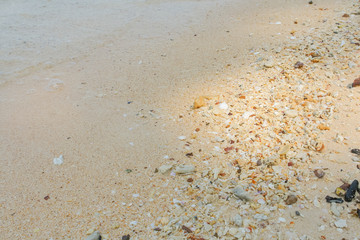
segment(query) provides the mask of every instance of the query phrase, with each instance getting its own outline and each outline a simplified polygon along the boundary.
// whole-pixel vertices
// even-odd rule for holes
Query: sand
[[[191,107],[195,98],[204,95],[221,95],[227,88],[229,78],[241,79],[244,69],[258,62],[256,51],[270,52],[277,47],[285,48],[293,36],[299,37],[310,33],[312,29],[325,29],[347,12],[355,1],[319,1],[309,4],[305,1],[211,1],[203,3],[195,1],[181,2],[151,1],[119,4],[114,1],[98,2],[83,5],[69,2],[62,4],[38,1],[34,6],[22,1],[2,2],[1,13],[1,45],[6,47],[1,50],[0,108],[1,198],[1,236],[5,239],[84,239],[91,231],[99,230],[106,239],[117,239],[129,233],[132,239],[158,239],[161,233],[153,230],[154,225],[162,227],[158,219],[170,212],[174,198],[180,198],[174,190],[180,188],[187,178],[174,178],[154,172],[156,168],[171,161],[175,163],[192,163],[184,154],[187,150],[178,136],[190,137],[196,126]],[[345,161],[349,158],[348,146],[332,142],[337,132],[349,137],[347,141],[351,147],[359,146],[359,133],[354,131],[357,118],[357,102],[344,98],[339,103],[339,118],[331,123],[331,132],[324,136],[328,154],[335,150],[341,153],[335,158]],[[309,220],[296,225],[296,230],[311,237],[319,237],[318,226]],[[347,85],[358,75],[358,61],[346,77],[343,90],[346,97]],[[323,209],[308,210],[307,219],[320,219]],[[348,239],[357,237],[352,224],[345,232]],[[334,228],[328,228],[326,237],[342,235]],[[335,177],[343,177],[337,166],[329,164]],[[64,157],[63,165],[55,165],[52,160],[60,155]],[[316,187],[332,189],[338,182],[327,185],[322,182]],[[351,15],[351,21],[359,21],[357,15]],[[312,194],[313,189],[309,185],[305,193]],[[355,100],[360,93],[354,89]],[[352,165],[345,165],[353,172]],[[357,52],[349,52],[349,57]]]

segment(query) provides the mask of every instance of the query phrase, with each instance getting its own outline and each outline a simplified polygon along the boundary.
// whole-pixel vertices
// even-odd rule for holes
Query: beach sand
[[[325,199],[326,195],[336,196],[333,191],[345,181],[360,180],[355,156],[349,149],[360,147],[358,116],[360,88],[346,88],[359,74],[359,2],[355,1],[272,1],[174,1],[125,2],[121,5],[112,1],[83,5],[65,1],[63,5],[42,1],[30,6],[21,0],[10,3],[2,2],[1,15],[3,31],[1,56],[0,119],[1,187],[0,191],[1,235],[3,239],[83,239],[97,229],[105,239],[119,239],[128,233],[132,239],[292,239],[306,235],[310,239],[353,239],[360,237],[356,227],[360,220],[348,212],[359,207],[355,202],[339,205],[340,216],[335,216]],[[236,186],[243,187],[253,200],[246,202],[233,197]],[[175,173],[180,164],[195,166],[195,172],[185,176]],[[195,99],[203,96],[205,106],[198,109],[191,108]],[[291,206],[284,203],[289,195],[295,195],[298,201]],[[322,168],[326,176],[318,179],[313,172],[317,168]],[[287,156],[270,157],[282,150],[289,145]],[[63,156],[63,163],[57,166],[52,159]],[[305,64],[301,69],[293,67],[297,60]],[[346,220],[347,227],[334,227],[344,222],[338,220]],[[240,216],[242,223],[233,221],[236,215]],[[167,166],[172,168],[163,174]]]

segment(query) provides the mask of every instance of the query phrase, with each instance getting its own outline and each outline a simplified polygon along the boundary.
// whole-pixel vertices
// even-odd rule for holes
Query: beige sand
[[[330,19],[350,6],[353,1],[316,1],[316,5],[310,5],[305,1],[257,1],[244,4],[225,3],[207,7],[205,12],[184,27],[162,31],[161,25],[155,29],[159,37],[140,35],[135,31],[152,29],[142,19],[127,26],[126,32],[116,31],[85,39],[55,51],[45,51],[45,56],[34,56],[34,63],[17,72],[12,72],[5,76],[0,87],[1,185],[0,195],[1,219],[1,236],[5,239],[81,239],[94,230],[99,230],[110,239],[119,239],[122,235],[129,234],[135,239],[158,239],[150,225],[157,217],[162,216],[170,199],[176,198],[173,188],[178,184],[169,181],[169,177],[153,173],[154,169],[169,161],[163,156],[168,156],[176,162],[186,163],[183,152],[183,144],[176,138],[181,135],[189,136],[195,127],[191,122],[174,120],[189,109],[195,97],[208,94],[216,94],[216,90],[228,76],[237,76],[239,69],[250,64],[252,60],[249,56],[252,48],[269,49],[290,39],[290,31],[295,31],[297,36],[312,28],[321,28],[325,19]],[[303,222],[307,234],[317,236],[317,228],[312,228],[310,223]],[[48,58],[50,54],[60,54],[60,58],[49,63],[40,61]],[[64,164],[53,165],[53,158],[64,155]],[[358,135],[353,134],[348,141],[359,146]],[[47,3],[48,10],[56,14],[56,6]],[[352,101],[347,107],[350,112],[358,104]],[[36,24],[36,18],[29,15],[26,21]],[[13,53],[19,55],[28,54],[20,49]],[[154,193],[153,189],[161,187],[161,193]],[[356,122],[356,115],[352,115],[350,121]],[[11,62],[4,62],[4,66],[11,67]],[[337,145],[331,146],[329,140],[329,149],[336,149]],[[72,49],[82,49],[73,55]],[[344,157],[348,149],[343,145]],[[160,0],[149,4],[162,4]],[[111,19],[101,16],[111,24]],[[170,20],[160,19],[163,23]],[[61,35],[61,28],[57,33]]]

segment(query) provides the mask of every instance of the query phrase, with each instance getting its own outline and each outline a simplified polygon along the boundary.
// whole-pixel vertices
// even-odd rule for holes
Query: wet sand
[[[186,179],[170,180],[169,176],[155,173],[156,168],[171,161],[177,164],[190,162],[184,155],[187,149],[177,136],[190,136],[196,127],[195,120],[191,118],[191,106],[195,98],[202,95],[221,95],[226,87],[229,78],[242,78],[241,70],[258,63],[255,51],[270,52],[275,48],[285,46],[292,38],[308,34],[310,29],[320,29],[351,6],[351,1],[344,3],[340,1],[320,1],[310,5],[306,1],[206,2],[173,2],[154,1],[123,4],[127,9],[111,1],[91,5],[77,6],[70,2],[60,6],[50,2],[39,2],[32,13],[18,7],[24,2],[18,1],[11,3],[0,3],[20,15],[2,13],[2,26],[8,26],[1,43],[10,46],[1,50],[1,83],[0,87],[1,175],[1,234],[4,238],[27,239],[81,239],[94,230],[101,231],[107,239],[116,239],[128,233],[135,239],[159,239],[159,234],[153,229],[168,210],[174,199],[181,197],[173,190],[181,186]],[[64,155],[64,164],[54,165],[53,158]],[[316,229],[311,228],[306,235],[316,236]],[[40,30],[34,32],[30,26],[42,26]],[[350,80],[355,77],[357,67],[349,75]],[[351,16],[353,21],[358,21],[356,16]],[[80,16],[74,17],[71,13],[75,12]],[[94,11],[102,8],[108,11]]]

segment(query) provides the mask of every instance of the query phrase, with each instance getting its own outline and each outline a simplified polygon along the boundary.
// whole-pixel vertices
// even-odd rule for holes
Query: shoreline
[[[15,84],[3,85],[1,108],[6,117],[1,119],[2,151],[4,157],[2,181],[9,183],[3,191],[11,193],[1,203],[6,229],[2,227],[2,235],[10,237],[81,238],[99,229],[105,239],[118,238],[127,234],[136,239],[146,235],[166,238],[170,232],[175,237],[206,237],[205,229],[217,229],[218,234],[242,234],[249,237],[260,236],[269,228],[284,234],[293,228],[301,234],[305,225],[309,228],[305,233],[312,237],[319,235],[316,226],[309,226],[306,221],[323,217],[322,208],[327,209],[321,198],[324,193],[312,195],[319,188],[308,185],[315,183],[332,191],[342,173],[333,171],[338,168],[337,161],[347,162],[346,145],[335,144],[330,139],[334,138],[333,123],[325,121],[330,124],[331,133],[320,134],[326,146],[325,155],[315,153],[306,163],[297,163],[302,167],[309,165],[312,169],[304,171],[311,180],[304,182],[305,193],[312,196],[297,199],[305,206],[317,198],[321,205],[312,213],[301,208],[306,217],[303,221],[293,220],[294,224],[287,225],[291,208],[284,207],[286,223],[274,225],[273,218],[267,219],[270,225],[262,231],[261,226],[251,227],[253,235],[246,231],[254,223],[252,210],[259,209],[234,199],[232,193],[233,186],[225,187],[236,174],[229,165],[236,157],[222,151],[229,139],[224,135],[223,122],[230,116],[242,116],[247,112],[240,108],[235,110],[231,103],[238,104],[234,96],[240,94],[251,96],[247,108],[255,103],[261,109],[261,102],[254,102],[257,84],[281,80],[281,70],[286,70],[291,76],[296,60],[304,62],[307,70],[311,72],[311,79],[318,79],[320,85],[333,79],[338,86],[339,94],[329,101],[334,104],[338,101],[345,105],[346,84],[355,78],[359,63],[355,53],[351,60],[355,65],[349,70],[340,68],[341,75],[331,74],[325,78],[327,67],[310,61],[308,56],[302,56],[302,44],[298,42],[311,24],[294,33],[295,39],[288,39],[277,54],[277,45],[270,45],[235,53],[239,58],[223,52],[239,49],[220,37],[215,43],[225,43],[223,47],[205,46],[201,51],[215,58],[209,72],[203,76],[194,76],[194,68],[188,70],[187,66],[201,63],[198,59],[185,64],[176,58],[179,52],[156,52],[162,56],[146,59],[136,56],[126,72],[112,71],[115,65],[107,65],[119,55],[118,49],[110,48],[117,43],[110,41],[105,46],[95,49],[90,55],[40,71],[36,71]],[[173,165],[173,172],[179,164],[190,164],[196,166],[196,173],[184,177],[168,172],[164,174],[153,172],[163,165]],[[189,35],[167,49],[186,50],[186,46],[199,47],[210,36],[194,33],[198,36]],[[324,155],[329,161],[332,169],[326,171],[326,182],[317,179],[310,175],[315,167],[327,168],[321,160]],[[341,233],[335,228],[325,226],[327,234],[352,237],[351,229],[355,229],[355,219],[348,220],[349,228]],[[235,205],[244,222],[235,233],[233,223],[225,232],[224,227],[233,220],[231,214]],[[195,111],[190,108],[195,98],[203,95],[210,95],[210,99],[206,101],[207,107]],[[358,16],[350,13],[350,18],[340,18],[339,9],[333,15],[339,18],[343,29],[357,25],[348,21],[358,21]],[[214,211],[211,216],[202,216],[204,208],[212,202],[218,205],[222,212]],[[154,63],[158,63],[161,69],[154,71],[160,80],[155,84],[145,77],[152,76]],[[330,29],[335,25],[336,18],[324,22],[312,23],[318,26],[325,25]],[[64,165],[53,166],[52,159],[64,154]],[[227,103],[226,115],[223,111],[213,112],[222,101]],[[359,144],[357,132],[346,141]],[[281,31],[290,32],[292,28],[282,22]],[[341,161],[333,156],[337,148],[341,149]],[[313,29],[313,35],[323,34],[324,28]],[[359,99],[359,91],[354,87],[352,99]],[[229,62],[229,58],[235,61],[244,56],[248,57],[241,63]],[[121,76],[135,79],[133,83],[122,81]],[[211,132],[218,132],[223,141],[213,136]],[[140,69],[146,62],[151,62],[148,69]],[[328,10],[318,10],[319,6],[312,6],[322,14]],[[351,176],[357,175],[352,169],[347,169]],[[217,186],[209,186],[207,180],[215,182]],[[100,68],[89,69],[102,61]],[[186,136],[186,141],[180,141],[177,136]],[[204,188],[197,193],[196,184]],[[60,80],[49,85],[51,78]],[[210,66],[203,66],[200,75]],[[218,222],[216,226],[210,224],[214,219]],[[201,220],[195,221],[190,216],[196,216]],[[137,76],[132,75],[135,70],[140,70]],[[247,171],[251,172],[244,163],[240,162]],[[355,47],[346,42],[346,48]],[[214,145],[220,151],[214,154]],[[352,132],[352,128],[346,127],[345,131]],[[331,87],[322,90],[330,93]],[[277,149],[281,145],[275,144],[272,148]],[[339,134],[344,130],[334,128]],[[198,41],[193,42],[193,37],[199,37]],[[229,206],[228,212],[221,208]],[[340,117],[333,122],[342,122]],[[174,78],[179,82],[168,82]],[[287,87],[289,82],[280,83]],[[210,127],[205,126],[206,121],[210,123]],[[215,48],[219,55],[212,53]],[[298,55],[296,45],[301,50]],[[346,77],[345,82],[338,80]]]

